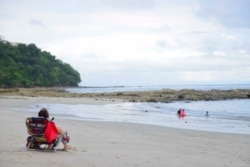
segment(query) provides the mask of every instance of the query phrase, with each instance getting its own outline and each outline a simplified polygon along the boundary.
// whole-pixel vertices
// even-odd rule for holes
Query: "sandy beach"
[[[211,167],[246,167],[250,166],[250,135],[231,134],[199,131],[177,129],[157,126],[127,123],[97,122],[65,120],[56,119],[55,121],[59,126],[68,131],[71,138],[70,145],[73,148],[66,152],[62,151],[50,152],[26,150],[25,146],[27,136],[28,136],[24,122],[26,117],[36,115],[30,115],[26,112],[21,112],[14,109],[29,106],[40,102],[47,103],[51,103],[55,102],[59,103],[78,104],[86,103],[93,104],[114,103],[120,100],[110,100],[108,99],[98,100],[91,98],[84,98],[36,97],[14,96],[0,96],[0,109],[1,115],[0,120],[1,124],[0,129],[1,133],[0,138],[0,166],[7,167],[29,167],[33,166],[62,167],[66,166],[107,167],[161,167],[165,166],[188,167],[204,166]]]

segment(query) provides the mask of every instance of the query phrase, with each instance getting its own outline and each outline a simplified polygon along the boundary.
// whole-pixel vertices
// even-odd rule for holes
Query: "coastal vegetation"
[[[4,88],[9,87],[41,87],[64,86],[77,86],[81,81],[80,74],[68,64],[63,62],[52,55],[46,51],[41,51],[35,44],[31,44],[11,43],[0,39],[0,87]]]

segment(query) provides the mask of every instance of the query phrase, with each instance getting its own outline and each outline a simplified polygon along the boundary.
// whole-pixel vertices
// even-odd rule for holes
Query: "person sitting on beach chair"
[[[46,148],[44,149],[49,149],[56,150],[57,145],[58,147],[59,142],[62,142],[64,146],[63,150],[67,151],[70,148],[67,143],[69,142],[69,136],[68,136],[66,131],[64,131],[59,127],[57,127],[55,123],[51,121],[55,118],[52,118],[52,120],[48,120],[49,116],[47,109],[43,108],[39,111],[38,116],[39,117],[30,117],[26,119],[26,125],[30,136],[28,137],[26,147],[28,148],[41,149],[40,145],[45,144]]]

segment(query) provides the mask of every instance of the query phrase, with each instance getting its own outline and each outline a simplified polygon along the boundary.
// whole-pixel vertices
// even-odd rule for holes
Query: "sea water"
[[[191,102],[181,101],[169,103],[133,103],[129,102],[125,103],[105,104],[101,105],[79,104],[70,104],[44,103],[34,104],[29,110],[35,116],[41,107],[46,107],[49,111],[51,116],[55,117],[57,119],[70,119],[77,120],[100,121],[125,122],[147,124],[177,128],[198,130],[207,131],[212,131],[228,133],[250,134],[250,100],[246,99],[242,100],[236,99],[231,100],[211,101],[199,101]],[[184,108],[186,112],[187,116],[181,119],[176,115],[178,108]],[[209,111],[209,116],[206,116],[206,111]]]
[[[150,91],[155,90],[170,89],[177,90],[186,89],[205,90],[219,89],[220,90],[240,89],[250,89],[250,84],[215,84],[211,85],[161,85],[141,86],[117,86],[97,87],[83,87],[69,88],[65,89],[66,91],[74,93],[96,93],[115,92],[136,91]]]
[[[99,121],[126,122],[147,124],[177,128],[220,132],[229,133],[250,134],[250,99],[233,99],[231,100],[205,101],[178,101],[170,103],[121,103],[97,105],[83,104],[71,104],[43,103],[35,104],[28,109],[23,109],[33,113],[28,113],[36,116],[41,107],[46,107],[49,111],[51,116],[55,117],[57,119],[69,119],[78,120]],[[238,89],[250,89],[250,84],[239,84],[225,85],[219,84],[221,85],[174,85],[142,86],[127,86],[105,87],[89,87],[67,88],[66,91],[77,93],[90,93],[113,92],[136,91],[141,91],[160,90],[166,88],[177,90],[184,89],[207,90],[217,89],[221,90]],[[184,108],[186,112],[187,116],[181,119],[176,114],[180,108]],[[209,116],[206,116],[206,111],[209,111]]]

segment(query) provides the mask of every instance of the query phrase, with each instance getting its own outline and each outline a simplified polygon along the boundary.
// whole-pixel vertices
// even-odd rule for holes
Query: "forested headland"
[[[81,81],[79,72],[74,69],[68,64],[63,62],[52,55],[46,51],[42,51],[34,44],[29,44],[13,43],[6,41],[0,40],[0,87],[4,88],[7,87],[41,87],[64,86],[77,86]]]

